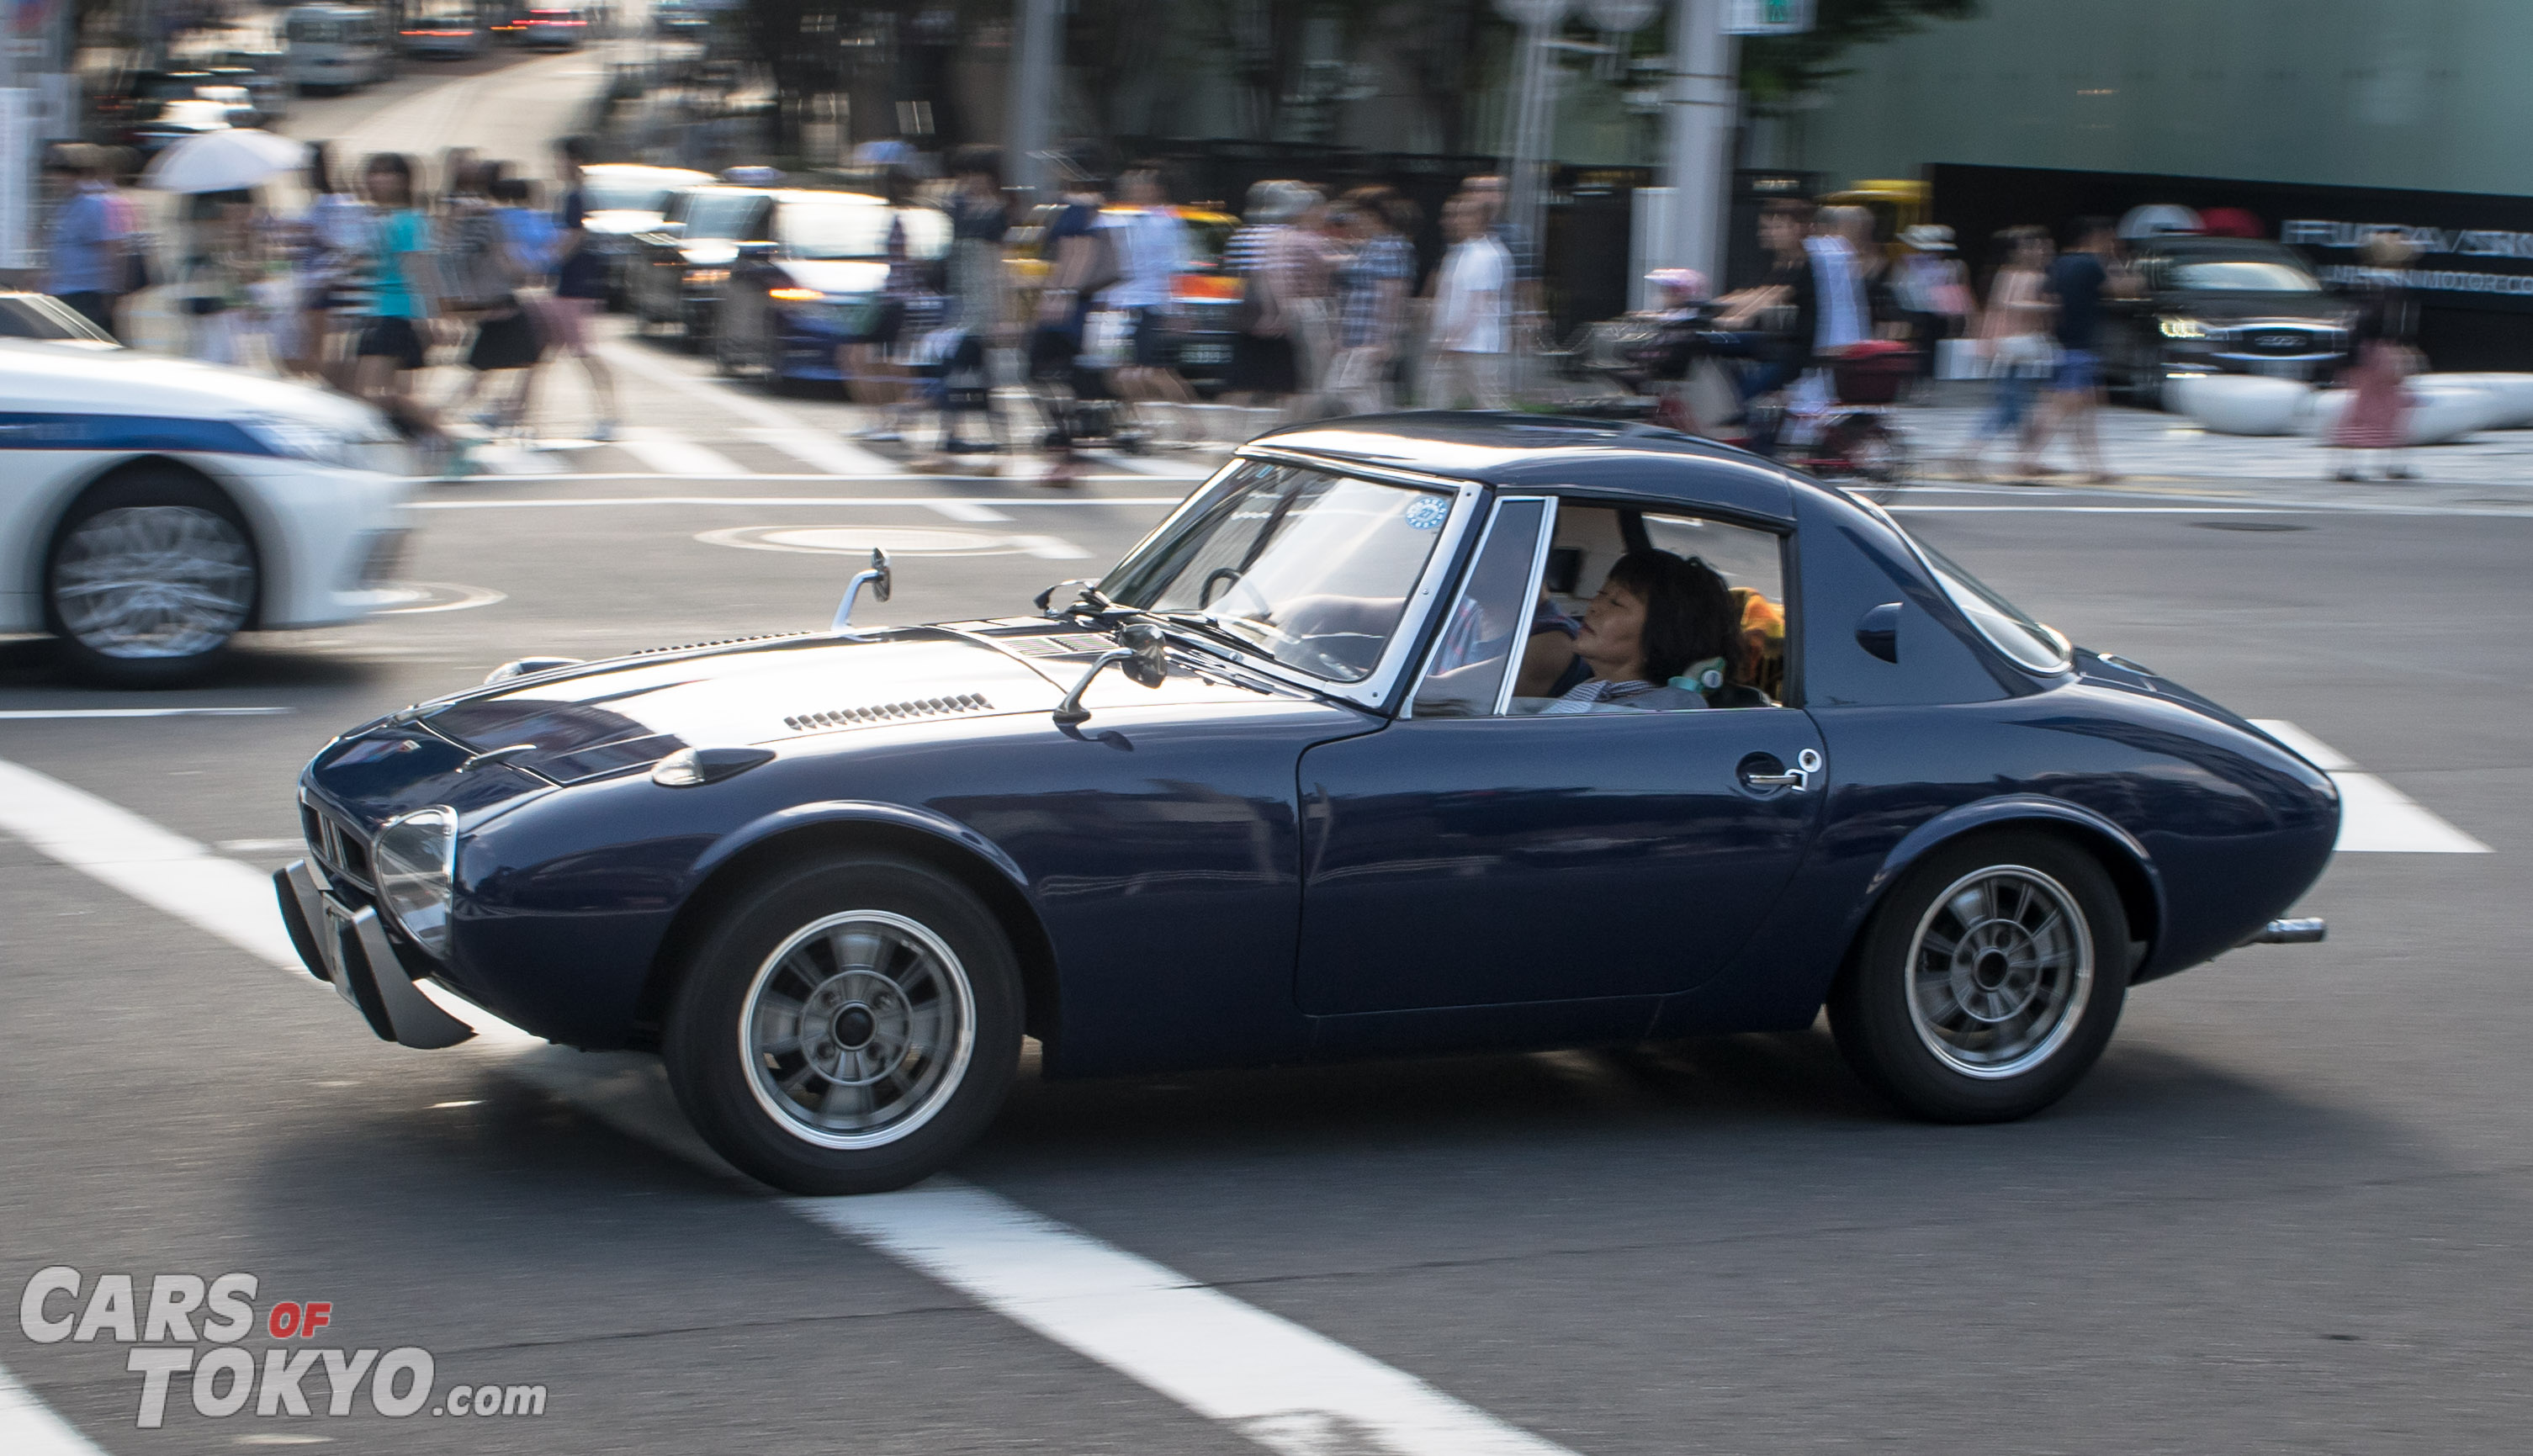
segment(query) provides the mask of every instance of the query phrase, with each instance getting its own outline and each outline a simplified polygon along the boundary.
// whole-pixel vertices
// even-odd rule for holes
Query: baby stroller
[[[1868,339],[1836,351],[1828,370],[1837,402],[1811,417],[1805,442],[1789,448],[1787,462],[1826,480],[1855,482],[1877,487],[1896,486],[1908,477],[1909,445],[1890,409],[1916,372],[1918,352],[1906,343]]]

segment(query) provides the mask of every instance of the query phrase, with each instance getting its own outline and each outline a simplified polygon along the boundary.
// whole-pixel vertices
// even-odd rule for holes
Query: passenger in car
[[[1724,685],[1740,624],[1740,609],[1720,577],[1702,562],[1656,550],[1629,551],[1616,562],[1586,612],[1572,650],[1593,674],[1555,700],[1520,707],[1549,717],[1620,711],[1681,711],[1708,708],[1702,677],[1711,674],[1715,686]]]

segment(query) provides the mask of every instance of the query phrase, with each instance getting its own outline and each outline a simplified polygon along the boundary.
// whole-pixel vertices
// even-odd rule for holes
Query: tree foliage
[[[1980,0],[1818,0],[1814,29],[1800,35],[1748,37],[1742,45],[1739,73],[1740,85],[1752,107],[1765,111],[1779,110],[1799,97],[1815,91],[1852,69],[1837,63],[1854,46],[1887,41],[1930,22],[1973,18],[1980,11]]]

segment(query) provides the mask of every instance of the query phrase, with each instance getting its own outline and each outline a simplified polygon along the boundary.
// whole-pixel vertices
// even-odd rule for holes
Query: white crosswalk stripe
[[[2335,849],[2340,852],[2492,853],[2488,845],[2431,812],[2377,776],[2360,771],[2354,761],[2293,724],[2282,720],[2251,720],[2255,725],[2322,769],[2340,789],[2342,818]]]
[[[756,474],[721,453],[669,431],[653,428],[635,427],[617,445],[664,475],[688,478],[746,476]]]
[[[905,475],[905,466],[887,456],[856,446],[834,435],[807,428],[757,427],[746,430],[745,435],[826,473],[842,477],[880,477]]]
[[[1402,1456],[1569,1456],[1573,1454],[1329,1338],[982,1190],[946,1178],[879,1198],[788,1198],[785,1203],[817,1227],[854,1240],[1285,1456],[1367,1450]],[[267,878],[102,798],[0,760],[0,826],[48,855],[227,940],[277,967],[298,969]],[[601,1054],[556,1057],[538,1040],[478,1009],[436,994],[431,998],[480,1029],[477,1054],[623,1130],[719,1172],[730,1171],[675,1114],[656,1057]],[[13,1456],[96,1456],[96,1448],[0,1369],[0,1448]]]

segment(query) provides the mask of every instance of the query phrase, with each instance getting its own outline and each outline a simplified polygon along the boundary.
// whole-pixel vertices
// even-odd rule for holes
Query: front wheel
[[[746,1173],[792,1193],[818,1194],[874,1193],[908,1186],[939,1169],[978,1136],[997,1111],[1015,1072],[1022,1034],[1023,1001],[1016,959],[995,917],[964,885],[926,866],[889,857],[836,856],[786,869],[758,883],[727,907],[697,949],[672,1006],[662,1048],[672,1085],[689,1120],[716,1150]]]
[[[1910,872],[1877,909],[1853,961],[1832,992],[1829,1009],[1839,1048],[1859,1077],[1915,1116],[1948,1123],[1998,1122],[2029,1116],[2064,1096],[2099,1057],[2113,1030],[2123,1002],[2130,960],[2124,910],[2107,875],[2091,856],[2058,840],[2033,834],[1999,834],[1939,850]]]
[[[55,537],[46,568],[44,604],[49,626],[63,641],[73,668],[82,675],[114,687],[168,687],[197,679],[216,665],[253,613],[260,586],[257,557],[248,528],[231,501],[207,481],[176,468],[147,466],[126,471],[92,489],[79,500]]]

